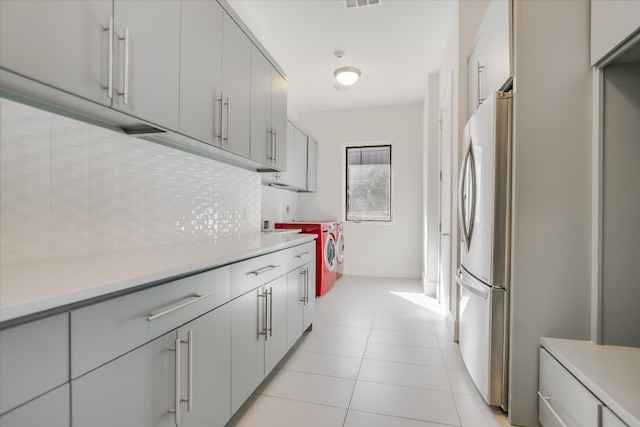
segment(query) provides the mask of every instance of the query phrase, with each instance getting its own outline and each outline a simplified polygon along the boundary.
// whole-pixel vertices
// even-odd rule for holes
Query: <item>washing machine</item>
[[[299,221],[301,222],[281,223],[275,223],[275,229],[301,229],[302,233],[315,234],[318,236],[316,240],[316,296],[321,296],[327,293],[334,285],[336,281],[336,269],[337,265],[336,252],[335,229],[334,225],[336,221]]]
[[[339,279],[344,273],[344,231],[343,233],[344,226],[343,222],[339,221],[334,224],[336,247],[336,279]]]

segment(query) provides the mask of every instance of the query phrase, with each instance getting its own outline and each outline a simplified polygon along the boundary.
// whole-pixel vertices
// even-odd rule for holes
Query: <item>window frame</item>
[[[342,191],[343,195],[342,200],[343,206],[342,213],[344,221],[353,224],[372,224],[383,225],[392,224],[394,220],[393,207],[393,196],[394,190],[393,186],[395,181],[393,175],[394,168],[393,141],[378,141],[376,142],[364,142],[344,143],[342,157],[343,164],[342,173]],[[390,170],[389,177],[389,187],[390,191],[389,198],[389,219],[379,220],[357,219],[348,219],[348,194],[347,190],[348,180],[348,150],[354,148],[374,148],[376,147],[388,147],[389,151],[390,161],[389,166]]]

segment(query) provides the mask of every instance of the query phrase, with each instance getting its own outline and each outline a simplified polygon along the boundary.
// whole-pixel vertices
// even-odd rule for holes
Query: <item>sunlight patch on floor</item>
[[[436,299],[430,297],[418,292],[401,292],[391,291],[390,293],[413,303],[417,305],[427,309],[434,313],[445,317],[446,313],[445,309],[442,305],[438,303]]]

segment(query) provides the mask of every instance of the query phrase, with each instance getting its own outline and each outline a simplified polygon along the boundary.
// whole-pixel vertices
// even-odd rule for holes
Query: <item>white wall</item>
[[[422,172],[423,110],[421,104],[392,107],[304,113],[298,115],[298,123],[318,140],[318,189],[316,193],[300,194],[298,207],[300,219],[344,219],[343,167],[344,147],[346,143],[365,143],[385,141],[392,141],[392,223],[345,223],[345,274],[350,275],[420,278],[422,262]]]
[[[442,65],[439,71],[439,85],[438,105],[442,105],[447,88],[451,88],[452,95],[451,141],[443,141],[443,144],[450,144],[451,157],[449,171],[449,178],[452,185],[449,197],[451,201],[450,237],[451,247],[449,256],[452,264],[449,269],[450,275],[447,282],[453,284],[452,301],[442,301],[449,309],[449,316],[452,321],[457,318],[457,287],[455,279],[455,272],[458,266],[458,241],[456,193],[457,189],[457,178],[462,135],[467,116],[467,95],[466,62],[467,56],[475,41],[477,32],[489,4],[489,0],[469,0],[459,2],[450,33],[447,36],[445,55],[442,60]],[[438,235],[431,233],[428,237],[429,241],[426,246],[437,247]],[[429,174],[431,180],[435,175]]]
[[[298,220],[298,193],[266,185],[262,185],[261,190],[261,211],[262,225],[265,220],[269,221],[269,228],[274,228],[275,222],[290,222]]]
[[[591,156],[592,78],[589,63],[589,2],[556,0],[544,1],[516,0],[514,14],[515,40],[514,113],[514,168],[511,296],[510,395],[509,413],[511,422],[516,425],[537,426],[538,349],[541,336],[588,340],[590,336],[591,209]]]
[[[423,161],[424,166],[423,175],[423,267],[422,275],[426,294],[433,294],[437,288],[438,272],[439,232],[440,200],[439,187],[440,161],[439,138],[440,134],[439,123],[439,73],[433,73],[428,76],[427,91],[424,104],[424,138]]]

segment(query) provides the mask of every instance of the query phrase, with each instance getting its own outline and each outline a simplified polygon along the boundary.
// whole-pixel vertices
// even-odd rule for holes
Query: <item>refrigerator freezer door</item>
[[[477,388],[487,403],[494,406],[500,406],[506,409],[506,376],[504,375],[506,342],[505,326],[505,311],[506,291],[501,288],[493,288],[483,284],[462,268],[457,271],[457,280],[461,287],[459,340],[462,357],[467,369]]]
[[[508,287],[508,270],[510,193],[510,94],[495,93],[480,106],[464,128],[464,137],[465,145],[459,185],[460,227],[462,231],[461,264],[477,278],[486,284],[499,287]]]

